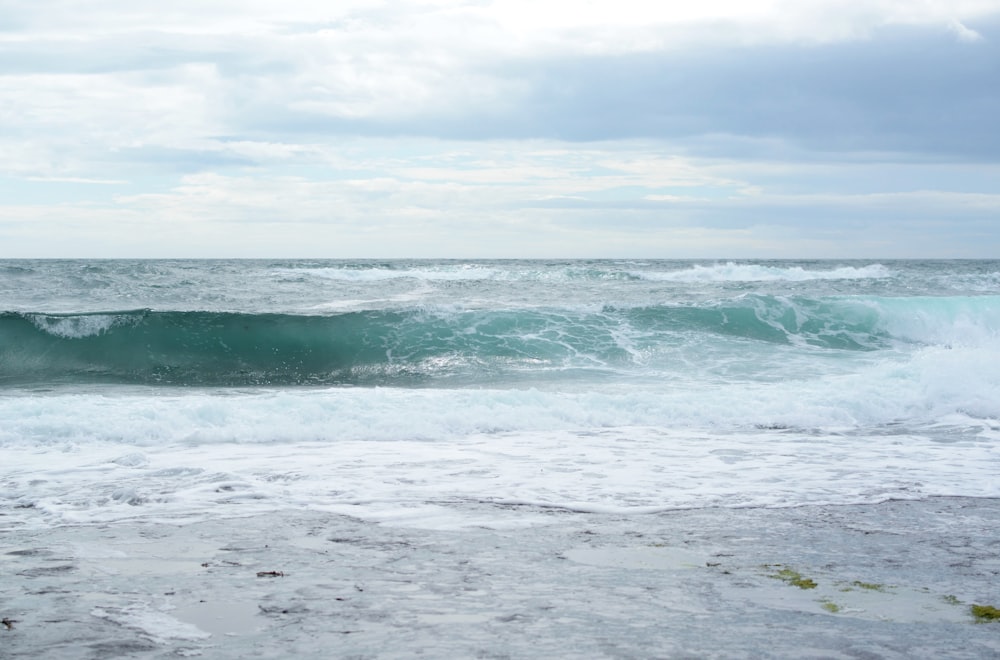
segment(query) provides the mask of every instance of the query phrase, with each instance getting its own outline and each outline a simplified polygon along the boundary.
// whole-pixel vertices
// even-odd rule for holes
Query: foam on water
[[[0,499],[6,512],[0,526],[47,525],[140,519],[181,521],[272,512],[291,507],[344,513],[389,524],[431,527],[540,524],[537,506],[632,515],[682,507],[773,507],[953,495],[997,497],[1000,442],[1000,297],[995,289],[997,264],[936,262],[875,263],[505,262],[456,262],[29,262],[0,269],[0,344]],[[509,515],[487,516],[464,503],[501,504]],[[104,614],[141,625],[133,611]]]
[[[407,279],[434,281],[473,281],[494,279],[507,276],[503,272],[493,268],[479,266],[472,264],[460,264],[435,267],[422,267],[396,268],[384,266],[380,267],[333,267],[277,268],[272,272],[280,278],[299,278],[308,277],[351,282],[376,282],[388,280]]]
[[[948,347],[959,346],[980,346],[1000,344],[1000,296],[987,296],[918,297],[882,299],[878,300],[862,299],[861,304],[870,305],[880,313],[880,323],[893,337],[928,344]]]
[[[301,280],[305,278],[313,278],[358,283],[405,279],[429,282],[472,282],[493,281],[507,283],[527,282],[562,283],[632,281],[647,278],[647,273],[630,269],[633,264],[603,261],[579,262],[520,262],[500,261],[481,263],[445,263],[430,264],[422,262],[375,264],[365,266],[346,264],[334,266],[318,265],[302,265],[294,268],[278,267],[271,272],[280,279]],[[650,279],[656,279],[655,271]]]
[[[68,315],[28,314],[24,315],[33,325],[47,334],[66,339],[79,339],[84,337],[99,336],[116,327],[135,325],[140,319],[141,312],[121,312],[123,313]]]
[[[597,388],[588,383],[562,382],[542,388],[364,388],[243,390],[137,389],[91,393],[66,388],[41,396],[29,391],[0,397],[0,445],[44,446],[68,442],[110,441],[145,446],[171,442],[206,443],[297,441],[341,437],[369,440],[454,438],[482,432],[525,432],[639,426],[704,429],[730,433],[760,425],[812,429],[873,429],[903,423],[907,429],[924,428],[949,415],[962,414],[986,423],[1000,418],[1000,348],[995,341],[983,344],[919,347],[908,352],[852,353],[855,359],[845,360],[838,353],[822,352],[828,359],[804,356],[797,347],[782,348],[765,363],[756,355],[743,364],[734,352],[721,364],[717,356],[707,370],[702,364],[637,383],[608,382]]]
[[[184,520],[265,512],[291,506],[334,511],[394,524],[445,527],[484,523],[467,520],[455,504],[479,501],[557,507],[590,512],[646,513],[685,506],[790,506],[818,503],[852,503],[943,495],[1000,497],[995,476],[1000,466],[1000,373],[995,347],[952,348],[928,347],[893,359],[873,358],[847,369],[795,380],[701,380],[660,387],[609,386],[600,390],[352,388],[248,391],[215,390],[96,393],[72,392],[0,396],[0,441],[5,457],[0,494],[14,513],[5,520],[52,524],[149,517]]]
[[[444,264],[431,267],[423,266],[396,267],[388,264],[366,267],[349,266],[332,267],[324,266],[274,269],[276,276],[294,278],[311,277],[355,282],[400,279],[411,279],[433,281],[474,281],[489,280],[512,281],[545,281],[616,280],[643,279],[657,281],[698,282],[745,282],[876,279],[893,277],[892,270],[881,264],[873,264],[861,267],[847,266],[832,268],[807,268],[800,266],[778,266],[730,262],[708,265],[697,264],[690,266],[673,263],[667,269],[653,263],[640,270],[631,269],[629,264],[604,263],[591,263],[587,268],[571,263],[557,263],[555,268],[503,267],[468,264]]]
[[[683,282],[760,282],[787,281],[800,282],[814,280],[852,280],[889,278],[893,276],[892,270],[881,264],[874,264],[861,267],[845,266],[834,268],[809,269],[798,266],[778,266],[727,262],[723,264],[704,265],[696,264],[686,269],[665,271],[641,271],[634,273],[638,277],[653,280]]]
[[[183,521],[264,513],[290,507],[334,512],[396,524],[442,528],[485,523],[479,515],[468,521],[460,504],[479,502],[550,507],[593,513],[648,513],[690,507],[761,507],[864,503],[942,495],[1000,497],[995,477],[999,457],[995,440],[972,437],[960,443],[941,443],[922,435],[844,435],[834,441],[828,436],[762,431],[733,434],[675,432],[645,427],[622,427],[607,431],[479,434],[444,441],[388,440],[379,443],[335,437],[323,442],[289,442],[239,446],[169,444],[143,448],[140,461],[132,449],[107,441],[42,455],[35,449],[5,449],[8,473],[2,484],[3,497],[16,506],[3,524],[93,523],[142,518]]]
[[[162,643],[167,640],[200,640],[208,638],[212,635],[190,623],[178,619],[163,611],[157,609],[149,604],[142,603],[121,607],[98,607],[89,612],[92,616],[114,622],[122,626],[142,632],[155,642]]]
[[[391,310],[369,309],[318,314],[129,311],[85,314],[0,313],[0,382],[25,386],[58,383],[164,384],[197,386],[354,384],[359,385],[443,386],[491,384],[501,379],[516,386],[548,380],[626,378],[648,380],[676,373],[676,359],[699,363],[694,373],[710,372],[715,365],[748,360],[770,370],[782,344],[804,349],[791,363],[828,360],[834,353],[850,367],[856,351],[911,350],[913,344],[952,348],[997,346],[1000,323],[1000,299],[996,296],[931,297],[839,296],[810,297],[746,293],[719,300],[637,306],[605,305],[600,309],[413,307]],[[776,367],[787,378],[784,363]]]

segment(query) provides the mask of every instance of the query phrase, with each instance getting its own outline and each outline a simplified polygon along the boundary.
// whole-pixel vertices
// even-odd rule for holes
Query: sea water
[[[542,525],[539,509],[640,516],[674,509],[855,504],[943,496],[1000,497],[1000,264],[996,261],[282,261],[277,260],[109,261],[0,260],[0,530],[140,520],[183,523],[292,510],[340,513],[382,524],[433,529]]]

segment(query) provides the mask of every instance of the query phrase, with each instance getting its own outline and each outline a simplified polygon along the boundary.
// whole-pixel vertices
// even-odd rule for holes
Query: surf
[[[801,361],[837,354],[910,351],[922,346],[995,348],[1000,320],[1000,297],[823,297],[741,294],[734,297],[701,302],[589,308],[472,309],[426,306],[316,314],[135,310],[76,313],[6,312],[0,315],[0,385],[59,383],[100,383],[207,386],[342,385],[446,386],[488,384],[498,378],[516,386],[542,376],[589,379],[671,373],[680,358],[701,364],[693,373],[712,372],[712,361],[732,361],[746,354],[766,367],[783,347],[802,348]]]

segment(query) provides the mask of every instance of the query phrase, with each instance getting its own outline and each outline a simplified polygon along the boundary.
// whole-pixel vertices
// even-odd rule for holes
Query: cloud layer
[[[1000,2],[831,2],[663,3],[652,11],[639,2],[393,2],[177,3],[154,12],[134,3],[7,2],[0,32],[0,256],[497,256],[790,257],[997,256],[1000,232],[993,230],[1000,208]]]

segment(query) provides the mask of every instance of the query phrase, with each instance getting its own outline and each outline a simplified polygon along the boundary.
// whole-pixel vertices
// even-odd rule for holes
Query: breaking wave
[[[326,315],[262,314],[136,310],[82,314],[0,313],[0,384],[68,382],[224,386],[259,385],[453,385],[457,377],[468,385],[487,384],[497,377],[516,379],[545,372],[614,370],[619,372],[646,368],[661,353],[690,345],[719,345],[730,351],[765,350],[767,346],[786,345],[831,351],[866,352],[890,349],[904,344],[948,347],[995,345],[1000,324],[1000,296],[933,298],[837,297],[815,298],[748,294],[721,301],[634,307],[606,306],[598,311],[535,310],[369,310]]]

